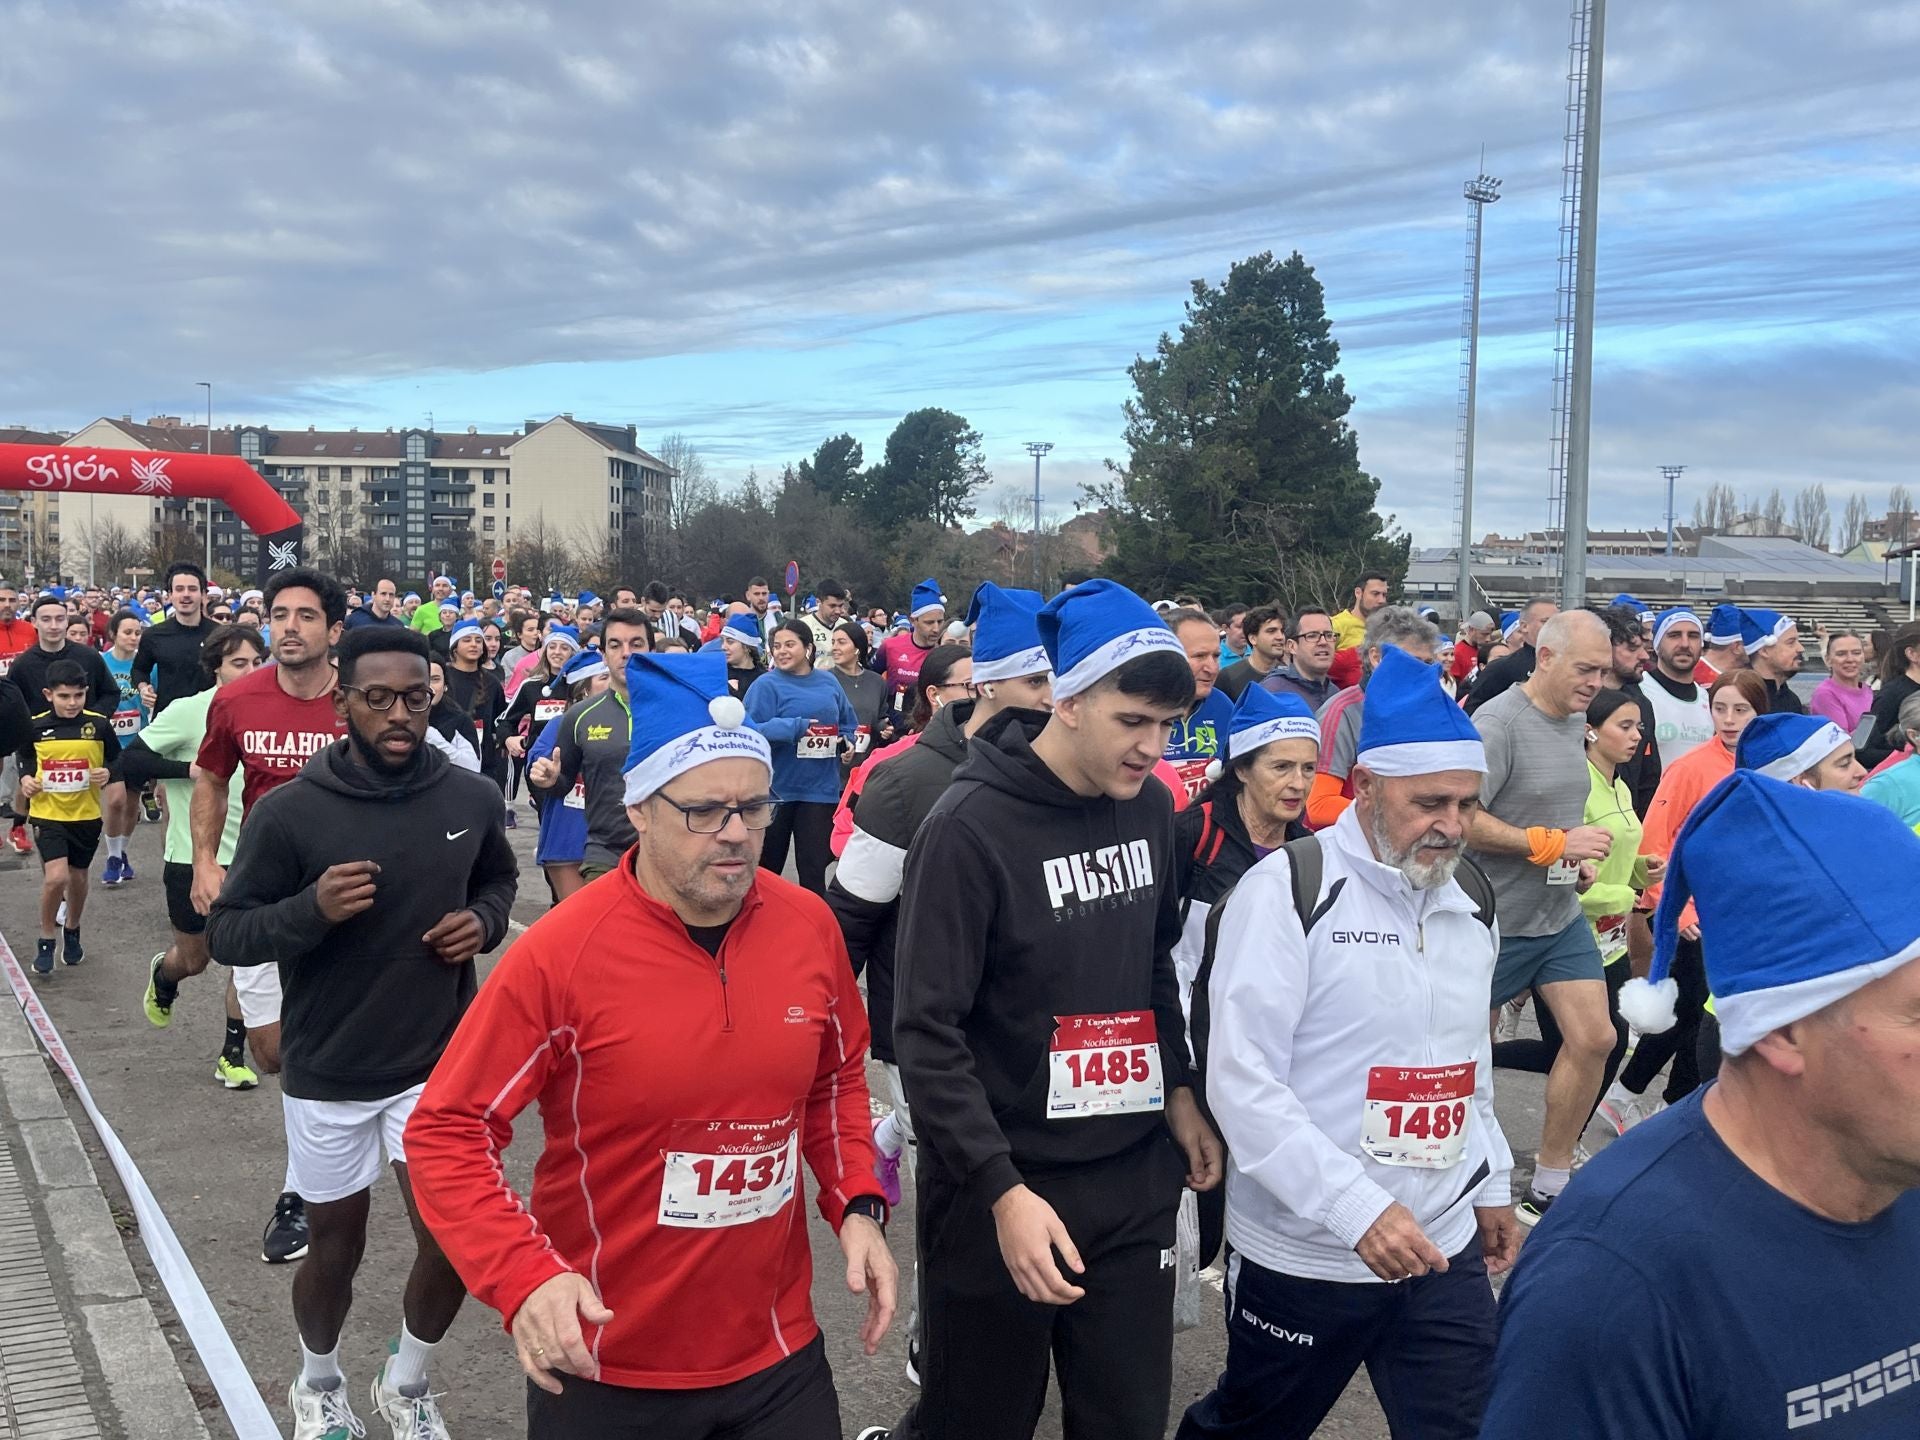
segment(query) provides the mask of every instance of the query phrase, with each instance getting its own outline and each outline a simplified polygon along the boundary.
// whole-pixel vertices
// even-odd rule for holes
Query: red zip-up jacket
[[[797,1122],[799,1147],[818,1182],[820,1213],[837,1228],[852,1197],[879,1194],[865,1074],[869,1030],[839,928],[823,900],[761,870],[715,958],[695,943],[675,913],[639,888],[630,850],[616,870],[554,907],[512,946],[481,987],[427,1085],[405,1132],[411,1182],[422,1215],[471,1292],[510,1321],[530,1292],[569,1269],[589,1279],[615,1318],[584,1332],[605,1384],[687,1390],[725,1385],[762,1371],[815,1338],[804,1181],[793,1165],[793,1196],[765,1218],[706,1229],[661,1223],[667,1152],[697,1150],[689,1135],[717,1121],[753,1122],[737,1132],[763,1134],[789,1115]],[[517,1114],[537,1100],[545,1135],[528,1205],[509,1186],[500,1161]],[[747,1200],[739,1173],[725,1193]]]

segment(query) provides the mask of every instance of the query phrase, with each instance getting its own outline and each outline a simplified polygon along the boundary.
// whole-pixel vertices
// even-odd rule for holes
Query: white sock
[[[302,1338],[301,1349],[303,1364],[300,1378],[301,1382],[311,1388],[326,1390],[335,1388],[344,1381],[338,1358],[338,1341],[332,1350],[323,1354],[309,1350]]]
[[[404,1392],[417,1387],[416,1393],[425,1393],[428,1365],[438,1342],[427,1342],[415,1337],[404,1322],[396,1353],[388,1363],[387,1380],[395,1388]]]
[[[124,856],[128,837],[118,836],[107,836],[106,845],[109,858],[119,858]]]
[[[291,1163],[291,1158],[289,1157],[286,1168],[282,1189],[284,1193],[297,1193]]]
[[[1542,1198],[1556,1197],[1565,1189],[1570,1179],[1570,1170],[1566,1168],[1553,1168],[1537,1165],[1532,1182],[1533,1188]]]
[[[873,1134],[875,1145],[888,1159],[901,1155],[904,1143],[895,1114],[889,1113],[876,1124]]]

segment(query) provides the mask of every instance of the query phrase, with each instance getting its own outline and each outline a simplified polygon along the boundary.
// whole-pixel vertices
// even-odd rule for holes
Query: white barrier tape
[[[281,1432],[205,1289],[140,1170],[94,1102],[72,1058],[5,937],[0,934],[0,963],[15,997],[43,1047],[68,1080],[108,1154],[133,1207],[143,1241],[168,1296],[216,1390],[238,1440],[282,1440]]]

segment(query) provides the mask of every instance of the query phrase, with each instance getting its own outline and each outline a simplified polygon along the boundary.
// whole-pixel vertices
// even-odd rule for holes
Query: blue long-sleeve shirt
[[[576,780],[574,787],[566,792],[547,795],[540,805],[536,861],[540,864],[578,864],[583,860],[587,836],[587,823],[584,803],[576,801],[575,794],[583,782]],[[527,753],[528,764],[554,754],[564,716],[556,716],[548,721]]]
[[[831,673],[815,669],[802,677],[771,669],[749,685],[744,701],[748,723],[768,740],[772,753],[772,779],[775,798],[783,802],[837,803],[842,775],[836,752],[817,758],[802,758],[799,748],[811,729],[830,728],[850,742],[857,732],[858,720],[841,686]]]

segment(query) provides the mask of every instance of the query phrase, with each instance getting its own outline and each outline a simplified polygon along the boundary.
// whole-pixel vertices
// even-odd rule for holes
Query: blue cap
[[[1676,607],[1661,612],[1653,624],[1652,642],[1656,647],[1675,624],[1691,624],[1697,629],[1701,628],[1698,618],[1690,608]]]
[[[1749,653],[1768,647],[1782,639],[1788,630],[1795,628],[1795,622],[1775,611],[1767,609],[1743,609],[1740,613],[1741,640]]]
[[[1673,1025],[1678,987],[1670,977],[1681,915],[1690,899],[1698,910],[1704,960],[1725,1054],[1739,1055],[1772,1030],[1807,1018],[1920,957],[1920,908],[1910,902],[1912,878],[1920,869],[1920,838],[1892,811],[1860,797],[1790,785],[1750,770],[1736,770],[1696,804],[1673,844],[1654,924],[1655,955],[1648,979],[1632,979],[1621,989],[1620,1010],[1629,1022],[1646,1033],[1660,1033]],[[1782,926],[1772,908],[1753,904],[1755,877],[1790,877],[1805,893],[1827,897],[1819,925]]]
[[[1635,597],[1626,593],[1616,595],[1610,603],[1612,608],[1624,608],[1630,610],[1644,627],[1651,627],[1655,622],[1654,612]]]
[[[591,649],[581,651],[570,658],[558,679],[548,685],[544,693],[552,695],[568,689],[575,685],[610,673],[604,657],[600,652]]]
[[[461,621],[452,627],[449,636],[449,644],[456,644],[470,636],[478,637],[482,635],[482,627],[476,619],[468,618]]]
[[[1368,683],[1355,764],[1381,776],[1400,777],[1454,770],[1486,771],[1484,746],[1474,724],[1440,686],[1438,669],[1393,646],[1385,647]]]
[[[557,639],[569,645],[576,651],[580,650],[583,642],[577,629],[573,626],[557,625],[550,628],[543,641],[543,645]]]
[[[1158,613],[1132,591],[1108,579],[1083,581],[1053,597],[1038,613],[1037,630],[1055,673],[1053,694],[1057,703],[1084,692],[1120,666],[1140,656],[1162,649],[1186,658],[1183,646]]]
[[[1705,641],[1709,646],[1726,647],[1740,642],[1742,637],[1743,613],[1740,607],[1726,602],[1714,606],[1705,630]]]
[[[733,640],[759,652],[765,648],[765,638],[755,617],[750,614],[737,614],[727,619],[719,638]]]
[[[1046,651],[1040,642],[1036,618],[1045,601],[1038,591],[1015,588],[1005,589],[986,581],[973,593],[965,623],[974,628],[972,680],[976,683],[999,681],[1039,673],[1051,668]]]
[[[1321,738],[1321,729],[1312,711],[1300,697],[1290,692],[1278,693],[1267,690],[1259,684],[1251,684],[1242,692],[1229,726],[1227,752],[1229,758],[1238,759],[1273,741],[1289,739],[1311,739],[1317,746]]]
[[[910,615],[917,619],[921,614],[936,610],[944,611],[946,600],[937,581],[930,577],[915,586],[911,596]]]
[[[628,658],[628,693],[631,712],[631,738],[625,773],[624,802],[635,805],[684,772],[718,759],[751,758],[771,768],[771,750],[765,737],[744,723],[744,706],[729,692],[725,656],[711,652],[687,654],[642,652]]]
[[[1850,737],[1835,724],[1824,717],[1784,712],[1773,712],[1753,717],[1742,732],[1736,747],[1736,765],[1782,781],[1792,781],[1850,743]]]

